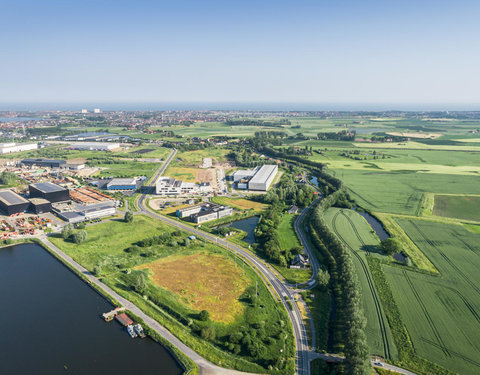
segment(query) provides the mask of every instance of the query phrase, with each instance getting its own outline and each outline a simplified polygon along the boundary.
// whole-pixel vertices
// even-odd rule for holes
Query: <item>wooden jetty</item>
[[[112,321],[113,320],[115,316],[121,313],[127,309],[124,307],[118,307],[113,310],[109,312],[102,314],[102,315],[106,322]]]

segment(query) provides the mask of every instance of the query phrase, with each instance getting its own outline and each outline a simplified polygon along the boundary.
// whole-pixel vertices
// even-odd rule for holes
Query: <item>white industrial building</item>
[[[235,172],[230,176],[234,183],[237,189],[244,189],[262,191],[267,191],[270,186],[274,180],[276,175],[278,171],[278,165],[264,165],[248,170],[239,170]]]
[[[75,150],[99,151],[110,151],[114,149],[116,149],[120,147],[120,143],[113,143],[91,142],[83,142],[81,143],[76,143],[69,146],[70,149]]]
[[[199,224],[205,222],[222,218],[233,214],[233,209],[228,206],[223,206],[212,203],[203,203],[201,204],[177,210],[177,217],[183,218],[190,217],[191,221]]]
[[[273,182],[278,171],[278,165],[263,165],[255,174],[248,183],[248,190],[254,190],[267,191],[271,184]]]
[[[71,223],[75,223],[94,219],[103,217],[112,216],[116,214],[116,209],[112,203],[100,203],[102,204],[92,205],[87,208],[80,208],[80,206],[76,206],[77,210],[66,211],[62,211],[58,208],[54,207],[53,211],[63,220]]]
[[[164,196],[171,196],[186,195],[204,193],[209,193],[211,189],[210,185],[206,183],[198,185],[198,184],[190,182],[186,182],[168,177],[159,177],[156,183],[156,194]]]
[[[13,143],[4,143],[0,144],[0,154],[5,154],[17,152],[33,150],[38,149],[38,144],[36,143],[23,143],[19,144]]]

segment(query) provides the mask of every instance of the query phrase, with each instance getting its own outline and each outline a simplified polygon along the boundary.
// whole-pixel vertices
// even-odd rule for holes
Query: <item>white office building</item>
[[[203,193],[208,193],[212,190],[209,184],[203,184],[199,185],[195,183],[190,182],[186,182],[168,177],[159,177],[156,183],[156,195],[169,196],[187,195]]]

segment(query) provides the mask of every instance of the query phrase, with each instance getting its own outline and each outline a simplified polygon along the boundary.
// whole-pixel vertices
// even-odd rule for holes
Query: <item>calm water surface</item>
[[[243,239],[244,242],[251,244],[255,243],[255,239],[254,232],[255,228],[258,223],[260,218],[258,216],[254,216],[249,218],[236,221],[230,223],[223,226],[230,227],[232,227],[243,231],[247,233],[247,234]]]
[[[100,318],[101,314],[113,308],[109,303],[41,247],[35,244],[23,244],[0,249],[0,374],[11,375],[33,375],[79,374],[100,375],[113,374],[117,375],[146,374],[179,375],[184,373],[178,363],[164,347],[150,339],[131,339],[124,328],[115,321],[107,323]]]
[[[364,217],[376,233],[380,240],[380,241],[384,241],[386,239],[390,237],[391,236],[387,233],[382,225],[376,218],[369,214],[365,212],[361,212],[357,211],[357,213]]]

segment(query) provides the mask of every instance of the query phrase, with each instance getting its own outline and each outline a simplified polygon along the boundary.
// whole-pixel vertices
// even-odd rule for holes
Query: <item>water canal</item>
[[[390,236],[386,231],[380,221],[379,221],[374,217],[368,213],[364,212],[357,211],[358,214],[365,218],[372,228],[376,233],[380,240],[380,241],[384,241],[385,239],[390,238]]]
[[[115,321],[106,324],[101,318],[101,314],[112,309],[112,305],[41,247],[35,244],[21,244],[0,249],[0,296],[1,300],[0,317],[2,328],[0,335],[0,374],[30,375],[35,374],[80,374],[99,375],[110,374],[123,375],[155,373],[165,375],[179,375],[184,372],[174,357],[162,346],[149,338],[143,339],[131,339],[124,328]]]

